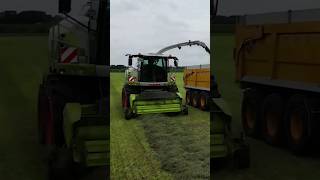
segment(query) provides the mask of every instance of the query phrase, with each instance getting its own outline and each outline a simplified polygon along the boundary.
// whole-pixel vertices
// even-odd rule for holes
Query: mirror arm
[[[88,26],[84,24],[75,18],[66,13],[63,13],[65,16],[78,24],[87,29],[90,31],[96,32],[96,31],[92,29]]]

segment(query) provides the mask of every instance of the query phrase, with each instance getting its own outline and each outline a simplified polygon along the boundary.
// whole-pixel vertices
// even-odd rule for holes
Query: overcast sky
[[[210,37],[210,0],[204,0],[141,0],[137,1],[127,0],[115,0],[110,3],[111,15],[111,64],[122,64],[127,65],[127,58],[124,54],[131,53],[149,53],[156,52],[162,48],[169,45],[190,40],[199,40],[204,41],[209,47]],[[202,49],[198,47],[190,48],[191,47],[186,47],[181,50],[173,50],[166,53],[176,56],[180,59],[179,63],[182,65],[186,65],[209,64],[209,55]]]
[[[209,44],[209,0],[140,0],[136,1],[132,0],[111,0],[111,64],[127,64],[127,59],[123,56],[127,53],[150,52],[154,52],[167,45],[174,43],[190,40],[201,40]],[[316,0],[224,0],[220,0],[220,4],[218,13],[224,15],[236,15],[258,13],[280,11],[287,11],[287,10],[320,8],[320,1]],[[26,10],[38,10],[45,11],[50,14],[58,14],[58,0],[1,0],[0,5],[0,11],[7,10],[15,10],[19,11]],[[181,59],[180,63],[184,65],[202,64],[209,62],[209,56],[205,54],[203,50],[199,48],[190,48],[186,47],[181,51],[171,51],[170,53]],[[81,16],[81,9],[87,0],[73,0],[72,16]]]

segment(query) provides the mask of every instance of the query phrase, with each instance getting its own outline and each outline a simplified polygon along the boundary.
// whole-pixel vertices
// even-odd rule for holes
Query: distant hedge
[[[53,24],[51,23],[42,23],[40,24],[0,24],[0,33],[48,33],[50,28]]]

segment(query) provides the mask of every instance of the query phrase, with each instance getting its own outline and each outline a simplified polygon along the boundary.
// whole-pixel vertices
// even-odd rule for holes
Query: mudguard
[[[63,123],[64,127],[64,134],[66,143],[68,147],[71,147],[73,132],[73,124],[81,119],[81,107],[80,103],[67,103],[65,106],[63,113],[63,117],[64,119]]]
[[[223,114],[227,116],[231,119],[232,118],[232,114],[226,102],[221,98],[212,98],[212,100],[214,104],[219,111],[223,113]]]

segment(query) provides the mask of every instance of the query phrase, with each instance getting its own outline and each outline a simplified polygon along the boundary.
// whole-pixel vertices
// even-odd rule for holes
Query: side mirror
[[[178,64],[177,60],[174,60],[174,63],[175,67],[178,67]]]
[[[133,58],[129,57],[128,64],[130,66],[132,66],[132,59]]]
[[[65,14],[70,12],[71,10],[71,0],[59,0],[59,13],[61,13]]]

